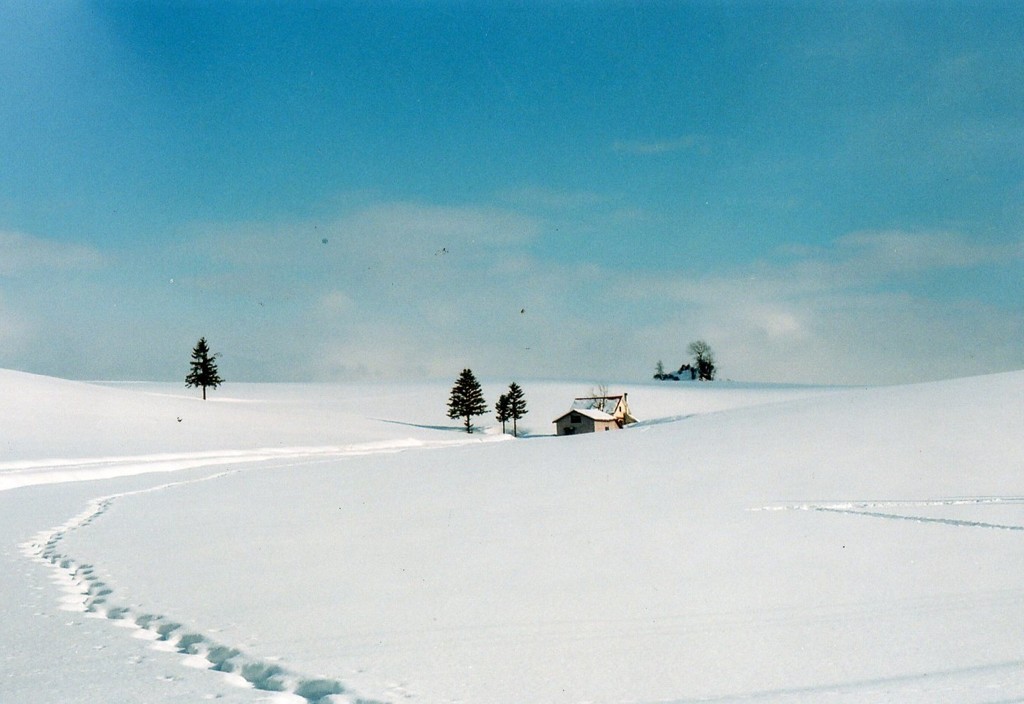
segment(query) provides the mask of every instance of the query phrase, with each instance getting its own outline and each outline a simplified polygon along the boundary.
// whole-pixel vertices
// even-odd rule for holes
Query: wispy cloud
[[[582,372],[613,378],[643,377],[662,355],[670,365],[681,362],[687,341],[704,336],[719,350],[723,373],[738,379],[862,383],[911,380],[1024,366],[1022,352],[1013,343],[1024,331],[1013,312],[956,300],[937,300],[914,292],[907,282],[928,272],[937,275],[1021,258],[1020,246],[983,243],[953,232],[858,231],[839,238],[828,247],[781,248],[775,258],[696,276],[653,271],[613,272],[593,264],[545,261],[531,254],[530,243],[573,219],[564,213],[555,226],[524,211],[483,206],[449,206],[386,202],[367,206],[325,223],[297,223],[267,230],[237,226],[232,246],[247,255],[223,260],[232,267],[232,279],[255,297],[287,285],[273,279],[281,269],[291,270],[290,320],[276,320],[274,336],[260,343],[268,351],[300,339],[280,355],[304,365],[292,376],[322,378],[440,376],[461,365],[528,376],[576,376]],[[586,229],[590,213],[578,212],[575,227]],[[230,238],[217,237],[225,248]]]
[[[334,227],[339,234],[352,237],[357,241],[374,243],[399,240],[408,246],[461,245],[469,244],[491,248],[504,246],[530,239],[538,233],[536,221],[517,212],[485,206],[449,206],[424,204],[409,202],[392,202],[371,206],[337,222]]]
[[[45,239],[13,231],[0,231],[0,275],[10,275],[28,271],[49,270],[67,271],[96,268],[104,261],[99,251],[90,247]]]
[[[608,197],[592,191],[579,190],[575,191],[567,191],[538,187],[523,187],[521,188],[504,190],[498,194],[498,198],[514,207],[523,208],[541,208],[546,210],[565,211],[576,211],[581,209],[603,205],[609,201]]]
[[[534,245],[554,228],[571,226],[585,232],[593,215],[590,208],[537,218],[540,209],[379,201],[334,217],[273,225],[257,223],[204,228],[206,243],[153,253],[175,281],[142,279],[134,290],[118,277],[62,277],[66,285],[27,306],[15,293],[38,289],[52,267],[94,266],[102,259],[94,252],[48,246],[30,238],[5,236],[3,252],[18,253],[22,275],[0,290],[0,349],[9,359],[77,356],[86,376],[148,375],[143,369],[158,368],[175,378],[183,356],[199,334],[211,335],[230,378],[319,379],[445,377],[468,365],[485,376],[633,379],[648,377],[660,357],[670,366],[684,361],[687,342],[704,337],[717,349],[723,375],[731,378],[799,382],[875,383],[915,380],[1024,367],[1024,324],[1020,312],[945,296],[942,301],[910,284],[924,276],[957,277],[962,270],[1022,261],[1020,244],[990,244],[954,232],[860,231],[839,238],[827,247],[781,248],[773,258],[697,275],[660,269],[623,271],[581,261],[540,258]],[[105,358],[107,348],[140,348],[127,371],[124,358]],[[106,312],[98,335],[96,322],[75,326],[98,306]],[[135,303],[130,313],[117,305],[127,297]]]
[[[248,266],[275,265],[309,265],[313,263],[344,263],[354,257],[364,260],[397,265],[404,261],[420,261],[425,257],[472,252],[490,252],[515,246],[535,238],[541,229],[539,221],[516,210],[476,205],[440,205],[403,201],[370,203],[335,218],[275,223],[196,224],[187,235],[188,251],[200,250],[206,255],[224,263]]]
[[[978,243],[958,233],[857,232],[838,239],[831,248],[790,250],[776,262],[751,262],[732,271],[700,276],[646,272],[627,275],[592,265],[543,262],[503,249],[481,270],[465,270],[457,263],[437,280],[439,269],[409,270],[408,289],[396,300],[406,300],[404,313],[398,313],[349,289],[335,306],[332,292],[322,305],[323,328],[339,331],[323,340],[318,373],[387,376],[399,370],[437,376],[460,364],[512,370],[525,376],[597,374],[610,378],[643,378],[660,356],[672,365],[683,361],[686,342],[701,336],[719,349],[723,373],[733,378],[796,382],[881,383],[918,380],[1005,369],[1024,364],[1018,340],[1024,331],[1014,312],[968,301],[940,300],[913,292],[903,279],[927,271],[942,274],[949,269],[996,264],[1018,254],[1016,249]],[[387,351],[376,354],[383,340]]]
[[[915,292],[909,281],[925,273],[939,277],[954,276],[960,270],[1022,262],[1021,246],[980,243],[958,233],[856,232],[838,239],[831,248],[790,248],[782,263],[759,262],[707,276],[661,276],[632,286],[632,297],[638,302],[662,300],[673,312],[650,325],[642,334],[649,340],[679,340],[671,351],[682,351],[686,337],[705,337],[720,344],[724,372],[741,379],[881,383],[945,377],[1024,366],[1024,351],[1019,344],[1024,328],[1019,312],[973,301],[934,297]]]
[[[0,351],[6,356],[12,356],[23,348],[30,336],[30,326],[21,314],[11,309],[11,308],[0,294]]]
[[[698,303],[719,298],[731,291],[742,290],[752,297],[776,298],[804,296],[822,292],[853,289],[880,283],[898,284],[904,274],[968,269],[988,265],[1000,265],[1024,261],[1024,241],[1013,243],[989,243],[976,241],[957,233],[920,233],[892,230],[854,232],[839,238],[829,247],[786,246],[780,249],[782,262],[753,262],[731,271],[700,277],[656,278],[648,285],[667,298],[682,303]]]
[[[900,272],[969,268],[987,264],[1024,260],[1024,239],[1014,243],[986,243],[952,232],[920,233],[895,230],[857,232],[844,236],[837,241],[839,258],[846,266],[876,274]]]
[[[343,290],[334,289],[323,294],[320,299],[320,305],[322,312],[330,316],[349,313],[355,309],[355,301],[347,294]]]
[[[615,141],[612,145],[612,150],[619,153],[635,155],[657,155],[688,150],[698,150],[702,152],[707,152],[709,147],[706,137],[699,135],[687,135],[671,139],[646,141],[640,140],[625,140]]]
[[[747,274],[752,279],[762,278],[777,282],[793,293],[874,285],[884,281],[892,283],[912,274],[935,274],[1024,261],[1024,239],[1014,242],[986,242],[953,232],[913,232],[898,230],[852,232],[838,238],[829,246],[785,246],[780,249],[784,262],[771,264],[763,262],[749,266]]]

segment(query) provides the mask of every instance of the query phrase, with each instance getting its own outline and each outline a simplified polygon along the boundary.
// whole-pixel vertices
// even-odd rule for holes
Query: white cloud
[[[699,303],[731,297],[739,292],[751,300],[774,300],[834,292],[886,282],[898,282],[900,275],[984,266],[1024,261],[1024,240],[1013,243],[991,243],[977,242],[957,233],[913,233],[893,230],[856,232],[838,238],[831,247],[786,247],[781,252],[786,260],[782,263],[755,262],[727,273],[696,277],[664,277],[650,281],[642,287],[640,296],[646,289],[681,303]]]
[[[0,296],[0,353],[6,358],[13,358],[23,350],[29,341],[32,333],[31,327],[23,315],[11,309],[4,299]]]
[[[699,337],[707,338],[718,350],[723,373],[734,378],[796,382],[867,383],[895,383],[1005,370],[1024,366],[1024,323],[1018,313],[971,301],[937,299],[910,293],[903,276],[929,272],[942,277],[946,270],[1020,261],[1020,246],[983,244],[953,233],[926,234],[896,232],[854,233],[838,240],[832,248],[792,250],[784,264],[757,263],[729,273],[700,277],[666,277],[634,285],[631,296],[635,304],[662,299],[674,312],[644,329],[634,345],[660,344],[654,357],[676,354],[681,363],[686,341]]]
[[[839,260],[850,270],[859,270],[871,275],[940,269],[967,268],[1010,260],[1024,260],[1024,240],[1008,244],[1002,243],[994,244],[975,241],[961,234],[949,232],[929,233],[915,233],[896,230],[854,232],[837,240]]]
[[[354,238],[357,242],[378,243],[409,247],[423,246],[444,248],[471,245],[491,248],[504,246],[530,239],[537,235],[538,227],[534,220],[514,211],[478,206],[439,206],[405,202],[391,202],[368,207],[335,223],[333,229],[342,236]]]
[[[521,246],[540,226],[523,215],[486,216],[491,210],[380,206],[337,221],[333,233],[361,234],[366,240],[333,254],[326,268],[334,274],[314,286],[316,306],[303,333],[315,341],[308,373],[318,378],[446,376],[467,365],[484,374],[506,374],[520,378],[557,376],[609,380],[647,377],[660,356],[671,366],[683,361],[688,341],[704,337],[717,349],[723,374],[732,378],[798,382],[871,383],[921,380],[1024,366],[1021,349],[1012,342],[1024,334],[1018,319],[1003,309],[918,297],[899,289],[900,276],[988,264],[1014,252],[1011,247],[981,244],[951,233],[860,232],[838,239],[831,248],[788,250],[781,263],[755,262],[734,271],[700,276],[612,272],[591,264],[560,264],[535,260]],[[359,251],[393,228],[420,233],[380,255]],[[470,242],[503,222],[521,222],[519,237],[476,248]],[[439,254],[435,235],[450,234],[451,250]],[[477,256],[459,254],[468,245]]]
[[[326,293],[321,297],[320,304],[323,311],[329,315],[346,314],[351,312],[357,308],[355,302],[348,294],[343,291],[335,289]]]
[[[483,376],[516,379],[557,377],[610,382],[649,378],[659,357],[670,367],[684,361],[687,342],[702,337],[715,347],[723,376],[737,379],[855,383],[908,381],[1024,367],[1024,322],[1013,311],[956,300],[934,300],[901,285],[929,271],[944,277],[951,268],[985,266],[1019,256],[1019,247],[981,243],[954,233],[859,232],[841,238],[828,248],[789,249],[777,258],[700,276],[611,269],[584,262],[541,261],[531,254],[535,240],[556,226],[588,227],[591,211],[547,221],[513,210],[473,206],[444,207],[405,203],[377,203],[330,220],[206,229],[198,249],[194,239],[174,252],[155,252],[175,284],[138,282],[132,290],[115,270],[103,278],[67,276],[61,289],[26,297],[48,273],[41,269],[0,289],[18,308],[0,305],[0,349],[9,361],[49,359],[45,372],[80,365],[68,375],[91,378],[118,376],[175,378],[189,347],[200,334],[212,335],[231,379],[316,379],[450,377],[467,365]],[[97,262],[99,257],[10,239],[28,251],[19,267]],[[108,350],[132,349],[129,365]],[[39,258],[53,250],[68,258]]]
[[[351,267],[420,265],[424,262],[453,255],[464,257],[492,256],[495,251],[514,247],[535,238],[541,230],[539,221],[514,210],[475,205],[449,206],[400,201],[368,204],[332,219],[273,223],[195,224],[185,236],[178,255],[185,257],[201,257],[223,265],[247,268],[273,267],[279,269],[298,266],[310,268],[325,265]]]
[[[90,247],[40,238],[14,231],[0,231],[0,275],[10,275],[28,271],[49,270],[74,270],[95,268],[102,263],[103,257],[98,251]]]

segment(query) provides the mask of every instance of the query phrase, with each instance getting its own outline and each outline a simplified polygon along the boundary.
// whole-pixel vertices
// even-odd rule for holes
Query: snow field
[[[276,456],[261,452],[277,438],[269,422],[254,447],[235,446],[235,463],[114,495],[108,493],[73,519],[31,541],[68,592],[63,607],[91,609],[111,623],[127,623],[190,665],[216,665],[215,646],[237,652],[229,676],[284,692],[254,695],[329,702],[346,697],[419,702],[865,702],[994,702],[1024,698],[1023,467],[1024,374],[1012,374],[901,388],[835,391],[734,386],[657,385],[630,390],[630,404],[645,423],[626,432],[574,438],[536,438],[494,444],[494,432],[465,437],[447,430],[436,409],[439,386],[395,393],[400,402],[341,407],[324,390],[310,401],[285,386],[264,390],[274,407],[349,421],[335,435]],[[578,389],[565,385],[523,386],[539,412],[527,424],[540,429]],[[155,464],[160,438],[126,464]],[[245,398],[236,407],[260,406],[258,386]],[[303,436],[280,420],[289,441]],[[153,388],[122,392],[156,398]]]

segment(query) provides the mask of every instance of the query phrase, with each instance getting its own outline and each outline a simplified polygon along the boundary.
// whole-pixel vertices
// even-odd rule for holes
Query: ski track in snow
[[[372,454],[396,453],[412,449],[430,449],[505,440],[509,436],[479,435],[475,438],[423,441],[410,438],[393,441],[370,442],[338,446],[270,448],[183,453],[166,453],[146,455],[69,459],[52,459],[0,462],[0,491],[28,486],[114,478],[151,473],[170,472],[214,466],[261,462],[279,459],[325,459]]]
[[[1014,677],[1024,665],[1024,661],[1008,661],[955,669],[818,685],[777,689],[745,693],[686,699],[662,700],[656,704],[738,704],[742,702],[770,701],[774,704],[801,704],[826,701],[838,704],[858,704],[865,701],[898,701],[891,698],[893,686],[901,687],[901,691],[908,693],[939,692],[962,677],[984,677],[991,681],[999,682],[1003,677]],[[1010,699],[980,700],[980,704],[1024,704],[1024,698],[1015,697]]]
[[[961,527],[1016,531],[1024,531],[1024,525],[990,523],[988,522],[893,513],[869,509],[887,508],[892,509],[900,508],[960,506],[971,505],[1001,505],[1024,504],[1024,497],[1013,496],[1005,497],[960,497],[930,500],[870,501],[827,503],[806,503],[791,505],[771,505],[752,509],[758,511],[811,511],[849,514],[891,520],[899,520],[923,523],[931,523]]]
[[[1024,531],[1024,526],[992,523],[954,519],[902,515],[879,512],[825,507],[818,507],[813,510],[823,512],[842,513],[894,520],[901,520],[925,523],[934,523],[954,526],[983,528],[1016,531]]]
[[[187,627],[167,615],[140,612],[114,602],[112,588],[98,578],[94,565],[80,563],[59,549],[64,537],[75,530],[86,527],[106,513],[115,501],[125,497],[160,491],[173,487],[220,478],[243,469],[235,468],[198,478],[162,484],[154,487],[104,496],[92,500],[84,510],[61,525],[41,532],[20,546],[23,556],[51,568],[52,580],[64,594],[59,601],[60,610],[83,613],[87,617],[108,619],[112,624],[132,630],[135,638],[150,642],[153,649],[180,654],[184,666],[220,672],[233,685],[275,693],[274,701],[279,704],[382,704],[355,696],[337,679],[299,675],[276,663],[248,656],[239,649],[216,641]],[[491,439],[423,442],[414,440],[333,447],[144,456],[31,463],[1,463],[0,473],[0,490],[34,484],[84,480],[223,465],[251,464],[276,459],[288,459],[292,462],[263,466],[276,468],[318,462],[337,457],[400,452],[411,448],[425,449],[499,440]]]

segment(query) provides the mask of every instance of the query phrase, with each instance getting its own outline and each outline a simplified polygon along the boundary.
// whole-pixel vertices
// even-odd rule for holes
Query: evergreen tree
[[[507,395],[509,407],[509,414],[513,422],[513,426],[514,436],[517,436],[517,421],[523,417],[528,412],[524,395],[522,390],[516,382],[510,384],[509,390]]]
[[[495,407],[496,413],[496,420],[502,423],[502,433],[506,433],[506,424],[509,419],[511,419],[511,412],[508,394],[501,394]]]
[[[467,433],[472,433],[471,416],[486,414],[487,406],[483,396],[482,388],[469,368],[462,371],[452,390],[448,405],[448,417],[453,419],[465,418],[465,425]]]
[[[193,349],[191,357],[190,370],[185,379],[187,387],[201,387],[204,401],[206,398],[206,388],[217,388],[223,381],[219,374],[215,360],[218,355],[211,355],[205,337],[201,337]]]

